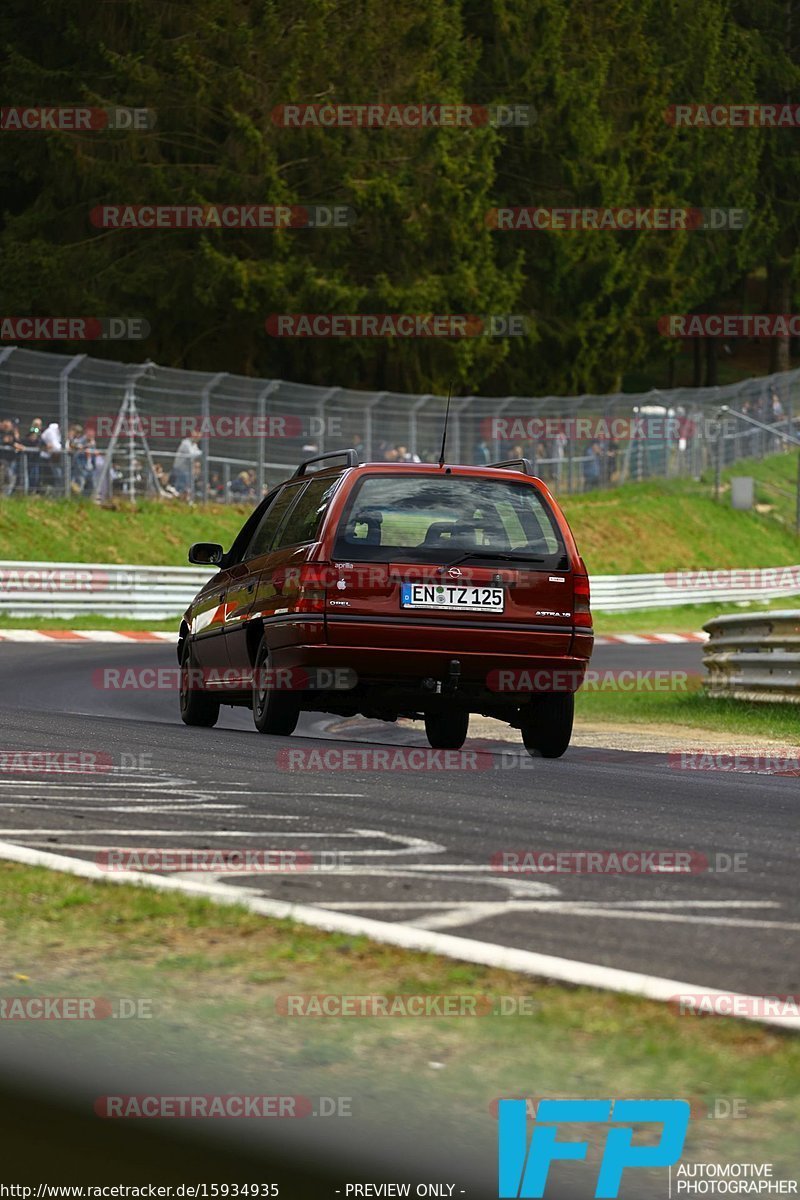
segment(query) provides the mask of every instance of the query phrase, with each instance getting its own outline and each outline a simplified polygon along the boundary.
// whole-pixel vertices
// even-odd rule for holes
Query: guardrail
[[[181,613],[213,572],[204,568],[72,563],[21,562],[0,559],[0,614],[23,617],[47,616],[64,618],[94,614],[112,617],[167,619]],[[695,603],[710,603],[760,600],[800,594],[800,566],[745,570],[679,571],[656,574],[591,576],[592,606],[595,611],[620,612]]]
[[[677,570],[658,574],[642,574],[591,576],[591,601],[593,610],[614,612],[726,601],[731,602],[756,601],[800,595],[800,566],[787,566],[778,568]]]
[[[769,702],[800,703],[800,610],[776,610],[762,613],[722,615],[708,622],[703,628],[711,635],[704,649],[704,663],[708,672],[707,694],[713,698],[727,698],[752,702]]]
[[[18,617],[71,617],[93,615],[160,620],[174,617],[182,612],[199,589],[214,573],[205,568],[73,563],[23,562],[0,560],[0,614]]]

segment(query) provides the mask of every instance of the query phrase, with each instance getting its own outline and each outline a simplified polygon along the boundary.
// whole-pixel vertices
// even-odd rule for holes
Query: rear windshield
[[[401,475],[369,475],[357,483],[338,528],[333,557],[339,560],[420,562],[495,561],[500,565],[512,558],[518,566],[568,567],[563,540],[552,513],[534,486],[501,480],[451,476],[435,477],[405,472]]]

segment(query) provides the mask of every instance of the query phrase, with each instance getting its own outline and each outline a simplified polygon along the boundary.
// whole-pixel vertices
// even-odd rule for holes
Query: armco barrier
[[[103,564],[0,561],[0,614],[18,617],[45,617],[67,618],[91,615],[160,620],[174,617],[182,612],[199,589],[214,573],[210,568],[197,568]]]
[[[779,702],[800,703],[800,610],[776,610],[771,612],[727,615],[714,618],[703,627],[711,636],[704,649],[704,662],[708,672],[707,693],[713,698],[729,698],[751,702]]]
[[[73,563],[0,561],[0,614],[18,617],[52,616],[65,618],[92,615],[138,619],[164,619],[179,615],[213,572],[206,568],[171,567]],[[686,604],[761,600],[800,594],[800,566],[746,570],[695,571],[591,577],[592,606],[596,611],[617,612]]]
[[[655,608],[723,601],[733,602],[766,600],[789,596],[800,595],[800,566],[788,566],[779,568],[678,570],[657,574],[642,574],[607,576],[591,576],[591,608],[600,611],[617,612],[646,608]]]

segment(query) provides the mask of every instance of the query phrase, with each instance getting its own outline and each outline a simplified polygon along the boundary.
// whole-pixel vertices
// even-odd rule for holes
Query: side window
[[[299,491],[306,485],[303,481],[285,486],[277,495],[262,517],[256,529],[251,538],[243,557],[244,561],[263,555],[269,552],[276,533],[285,514],[297,496]]]
[[[328,477],[312,479],[290,515],[285,526],[280,532],[276,548],[294,546],[314,541],[329,502],[341,477],[337,476],[334,480]]]

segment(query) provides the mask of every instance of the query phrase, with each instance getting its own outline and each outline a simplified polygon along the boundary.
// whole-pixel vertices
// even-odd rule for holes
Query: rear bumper
[[[323,645],[293,645],[274,650],[272,656],[276,668],[313,668],[355,671],[359,684],[416,688],[424,678],[444,682],[448,677],[451,662],[455,659],[459,662],[461,684],[487,690],[501,699],[502,695],[554,691],[577,691],[582,683],[588,663],[588,655],[538,655],[470,653],[440,649],[433,650],[413,648],[377,650],[373,647],[351,647]]]

